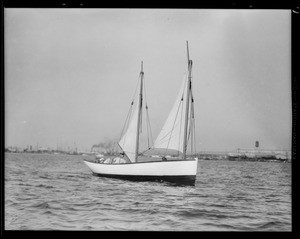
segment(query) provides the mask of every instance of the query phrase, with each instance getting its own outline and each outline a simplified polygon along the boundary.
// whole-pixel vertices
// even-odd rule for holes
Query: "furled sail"
[[[186,109],[186,101],[189,100],[186,95],[188,84],[188,74],[186,73],[183,80],[181,87],[175,102],[171,111],[162,129],[159,134],[154,143],[154,148],[173,149],[183,153],[184,143],[184,128]],[[192,104],[189,104],[189,108],[190,106]]]

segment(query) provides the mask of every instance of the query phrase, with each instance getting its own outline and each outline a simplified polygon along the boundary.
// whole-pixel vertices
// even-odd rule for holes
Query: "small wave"
[[[43,214],[50,215],[54,215],[54,213],[52,211],[48,210],[44,212],[43,213]]]
[[[27,226],[23,226],[25,225],[21,226],[20,226],[19,230],[29,230],[31,229]]]
[[[80,211],[72,206],[65,206],[65,207],[60,210],[76,211]],[[57,208],[55,209],[59,209],[61,208]]]
[[[12,203],[16,203],[14,201],[10,199],[6,199],[5,202],[5,204]]]
[[[91,226],[87,225],[85,227],[84,225],[82,229],[85,230],[91,230],[95,229]]]
[[[76,178],[90,178],[90,174],[74,173],[66,172],[62,172],[59,176],[63,178],[63,177]]]
[[[216,222],[218,223],[203,223],[202,226],[209,227],[215,227],[216,230],[239,230],[242,228],[233,225],[229,225],[227,224]]]
[[[268,221],[270,222],[252,223],[247,225],[241,226],[240,225],[239,230],[250,231],[248,230],[255,231],[274,231],[283,230],[287,230],[289,223],[287,224],[284,223],[279,221]]]
[[[61,178],[76,178],[79,176],[68,174],[64,175],[61,175]]]
[[[28,187],[29,186],[30,187],[34,185],[24,183],[20,183],[17,185],[22,186],[27,186]]]
[[[149,215],[159,213],[159,211],[155,209],[143,208],[135,208],[137,209],[129,208],[123,208],[125,209],[121,209],[120,211],[130,213],[148,214]]]
[[[72,175],[60,175],[56,178],[60,180],[72,181],[76,181],[88,178],[86,176]]]
[[[281,223],[280,222],[270,221],[272,222],[267,222],[259,226],[257,226],[257,229],[273,229],[277,227],[277,226],[281,226]]]
[[[266,199],[265,202],[268,203],[280,203],[283,202],[277,199]]]
[[[41,184],[36,186],[37,187],[49,188],[47,189],[51,188],[55,188],[53,186]]]
[[[45,209],[50,208],[49,204],[46,202],[42,202],[44,203],[38,203],[33,205],[32,207]]]
[[[203,217],[207,218],[208,217],[212,217],[220,219],[222,218],[226,218],[229,217],[221,213],[221,212],[217,210],[208,211],[206,210],[198,210],[192,209],[194,210],[186,210],[180,211],[177,213],[181,216],[186,217],[193,217],[197,218],[199,217]]]
[[[227,208],[232,208],[233,206],[232,205],[222,204],[209,204],[210,207],[214,207]]]
[[[12,200],[5,200],[5,205],[8,206],[14,206],[19,205],[19,203]]]
[[[232,201],[239,201],[252,202],[253,200],[254,199],[244,196],[235,196],[229,195],[228,197],[227,195],[227,199],[231,200]]]

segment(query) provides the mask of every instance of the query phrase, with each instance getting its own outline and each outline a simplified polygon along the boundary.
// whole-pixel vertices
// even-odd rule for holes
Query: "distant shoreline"
[[[276,155],[271,155],[261,156],[263,155],[253,157],[249,157],[241,155],[242,156],[230,156],[226,153],[222,154],[217,153],[219,154],[195,154],[194,158],[195,157],[196,157],[201,161],[205,161],[212,160],[216,161],[220,160],[233,161],[239,161],[260,162],[278,162],[287,163],[285,162],[291,163],[291,159],[285,158],[276,158]],[[59,152],[7,152],[7,151],[4,153],[9,154],[50,154],[54,155],[58,154],[62,155],[79,156],[85,156],[96,157],[97,153],[91,153],[87,154],[83,153],[79,153]],[[119,155],[102,155],[105,157],[116,157]],[[155,155],[153,156],[148,156],[149,158],[153,157],[154,158],[160,158],[160,156]],[[170,160],[171,159],[175,157],[169,156]]]

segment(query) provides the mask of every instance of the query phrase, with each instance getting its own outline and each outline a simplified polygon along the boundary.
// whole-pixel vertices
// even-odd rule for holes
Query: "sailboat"
[[[195,129],[194,106],[194,101],[192,89],[192,60],[189,59],[189,50],[187,41],[187,57],[188,61],[186,73],[176,100],[162,129],[158,135],[153,145],[150,149],[160,149],[160,152],[165,152],[164,156],[160,158],[154,157],[149,161],[144,161],[141,156],[143,152],[140,149],[140,138],[143,103],[143,85],[144,75],[142,62],[139,78],[139,93],[134,112],[131,117],[126,129],[122,135],[118,143],[119,147],[123,150],[123,154],[127,161],[121,160],[111,160],[109,163],[105,162],[96,162],[84,159],[84,162],[92,172],[95,175],[103,177],[118,178],[127,180],[142,181],[155,181],[172,182],[177,184],[194,185],[196,179],[198,159],[188,154],[188,144],[190,144],[190,149],[192,153],[195,148]],[[166,155],[171,150],[177,152],[177,157],[167,158]],[[131,101],[131,108],[134,104],[134,101]],[[146,104],[146,109],[149,107]]]

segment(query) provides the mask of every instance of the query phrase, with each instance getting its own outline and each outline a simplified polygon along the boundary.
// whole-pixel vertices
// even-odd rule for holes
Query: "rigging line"
[[[126,127],[125,127],[127,123],[127,127],[128,126],[129,120],[129,118],[131,115],[132,110],[133,102],[132,102],[128,112],[127,115],[123,128],[121,132],[121,137],[120,135],[119,141],[120,141],[124,133]]]
[[[146,118],[147,132],[147,138],[148,148],[150,148],[149,145],[149,133],[148,118],[148,108],[146,105]]]
[[[166,138],[172,133],[172,129],[169,131],[162,137],[161,138],[159,142],[160,142]],[[180,123],[178,122],[177,122],[174,127],[178,125]],[[169,139],[166,140],[162,142],[165,142]]]
[[[179,107],[182,102],[184,97],[184,93],[186,90],[185,91],[187,83],[187,81],[184,85],[183,91],[182,92],[182,96],[179,103],[180,103],[179,105]],[[160,140],[165,139],[163,138],[167,137],[171,132],[172,134],[173,128],[163,136]],[[184,75],[184,78],[188,77],[187,76],[187,71]],[[176,118],[175,121],[173,122],[176,122]],[[177,113],[176,116],[177,118]],[[176,125],[178,124],[177,122]]]
[[[147,101],[146,88],[146,81],[144,76],[143,80],[144,78],[144,86],[143,84],[144,88],[145,101],[146,115],[146,119],[147,131],[147,135],[148,149],[149,147],[149,133],[148,124],[149,120],[148,109]]]
[[[192,122],[191,120],[192,124],[192,130],[191,128],[192,132],[192,142],[191,147],[192,145],[191,151],[192,149],[192,155],[194,155],[195,151],[194,146],[195,148],[195,128],[194,126],[195,122],[194,117],[194,113],[192,113],[192,120],[191,118]],[[193,105],[193,101],[192,104],[193,107],[191,108],[195,107]],[[192,110],[193,112],[193,109]]]
[[[188,100],[191,100],[190,108],[189,106],[190,112],[188,113],[190,113],[188,117],[188,132],[189,130],[188,138],[188,140],[191,134],[191,129],[192,125],[191,127],[192,123],[192,102],[191,98],[192,100],[192,96],[190,94],[190,99]]]
[[[148,110],[148,106],[146,106],[146,112],[147,128],[147,136],[148,144],[148,148],[152,148],[150,147],[150,143],[151,143],[151,145],[155,144],[153,143],[153,139],[151,127],[149,114]],[[151,141],[152,142],[150,142],[149,141],[149,137]]]
[[[147,107],[147,112],[148,122],[150,130],[151,141],[152,145],[154,144],[153,139],[152,131],[150,121],[148,109]]]
[[[192,155],[193,147],[193,132],[192,128],[193,122],[191,116],[190,118],[189,127],[189,131],[188,142],[190,139],[190,152]]]
[[[133,95],[132,102],[134,101],[136,94],[139,83],[139,78],[136,84],[135,90]],[[140,79],[140,74],[139,77]]]
[[[179,138],[178,147],[178,151],[179,151],[181,150],[179,150],[180,146],[180,142],[181,138],[180,138],[182,126],[183,111],[183,107],[182,106],[181,114],[180,129]],[[185,83],[182,95],[181,101],[183,102],[184,94],[186,88],[188,83],[187,79],[186,82],[187,83]],[[188,77],[188,72],[186,72],[184,76],[186,78]],[[178,152],[178,156],[179,156],[179,152]],[[187,110],[186,108],[185,110]]]
[[[159,141],[160,142],[166,138],[172,133],[172,129],[169,131],[162,137],[161,138]],[[174,125],[177,126],[178,122]],[[165,140],[164,142],[166,142]],[[167,138],[167,140],[168,140],[168,139]]]
[[[189,124],[189,131],[188,140],[190,140],[190,150],[191,154],[193,154],[194,140],[194,130],[193,132],[194,126],[194,114],[193,110],[194,110],[193,100],[192,91],[191,94],[191,98],[190,96],[191,103],[190,107]]]
[[[125,128],[127,128],[131,119],[132,107],[134,103],[134,101],[136,94],[139,83],[139,79],[136,84],[135,90],[133,96],[130,108],[125,121],[121,134],[119,141],[120,141],[124,133]],[[126,136],[124,139],[124,143],[126,140]],[[125,127],[126,125],[127,122],[127,127]]]
[[[132,154],[130,155],[135,155],[135,152],[125,151],[123,152],[126,154],[130,154],[128,155]],[[142,151],[137,154],[140,155],[141,155],[147,151],[151,150],[149,149]],[[127,157],[128,157],[128,156],[127,155]]]
[[[175,119],[173,125],[171,132],[170,137],[168,141],[167,147],[165,152],[165,156],[166,155],[169,145],[171,139],[172,133],[174,129],[174,127],[178,114],[181,103],[182,105],[182,100],[181,100],[177,110]]]
[[[194,102],[193,93],[192,96],[192,103],[193,109],[192,107],[193,117],[193,129],[194,143],[194,151],[196,154],[196,138],[195,123],[195,119],[194,106]]]
[[[125,134],[124,140],[124,144],[125,144],[127,136],[127,134]],[[127,124],[127,129],[129,126],[130,119]],[[122,147],[119,145],[123,151],[124,151]],[[131,114],[130,112],[130,116],[131,118]]]
[[[180,148],[180,144],[181,136],[180,138],[182,126],[183,111],[183,107],[181,107],[181,111],[180,126],[179,138],[178,145],[178,157],[179,155]],[[183,95],[181,101],[182,103],[183,101]]]
[[[148,109],[146,89],[146,81],[144,76],[143,80],[144,78],[144,86],[145,102],[146,113],[147,129],[147,134],[148,148],[150,148],[149,145],[150,145],[149,140],[149,128],[150,126],[150,131],[152,139],[152,145],[153,143],[153,139],[151,130],[150,121]]]
[[[191,123],[190,121],[188,128],[189,126],[189,130],[187,140],[187,146],[189,142],[189,141],[191,137],[190,138],[191,132]]]
[[[195,120],[193,120],[193,155],[197,154],[196,153],[196,148],[195,133]]]
[[[194,130],[193,128],[194,132],[194,149],[195,155],[197,151],[196,148],[196,137],[195,124],[195,119],[193,125]]]
[[[190,123],[191,121],[191,129],[190,129],[192,134],[191,137],[191,154],[193,155],[195,152],[196,147],[195,134],[195,122],[194,105],[194,100],[192,88],[193,86],[192,78],[193,80],[193,73],[191,69],[191,79],[190,84],[191,90],[190,88],[191,102],[191,118]]]
[[[160,141],[160,144],[163,144],[169,141],[171,139],[175,137],[178,137],[178,134],[172,134],[171,136],[170,134],[170,139],[169,138],[164,140],[165,141]]]
[[[146,91],[146,87],[145,83],[146,85],[145,75],[143,78],[144,82],[143,80],[143,84],[144,88],[143,86],[144,90],[145,98],[145,104],[147,108],[147,100]]]
[[[141,106],[140,109],[140,122],[139,122],[140,124],[139,133],[142,133],[143,125],[142,127],[143,117],[143,103],[144,99],[143,96],[143,92],[145,92],[145,88],[144,84],[145,85],[144,73],[142,70],[140,73],[140,77],[142,81],[143,79],[142,90],[142,94],[140,100],[141,100],[140,105]]]
[[[152,149],[153,148],[149,148],[141,152],[139,153],[142,154],[143,154],[148,151]]]
[[[139,124],[140,123],[139,133],[142,133],[142,119],[143,115],[142,106],[140,112],[140,117],[139,122],[140,120]]]
[[[190,116],[190,124],[189,129],[191,136],[189,136],[191,140],[191,148],[190,146],[191,154],[193,155],[195,148],[194,150],[195,146],[195,128],[194,111],[194,100],[192,92],[192,89],[191,92],[191,96],[190,101],[191,99],[191,104],[190,111],[191,109]]]
[[[165,139],[164,141],[160,141],[160,145],[164,144],[170,140],[174,138],[179,137],[179,135],[177,134],[172,134],[171,136],[170,134],[170,139]]]

